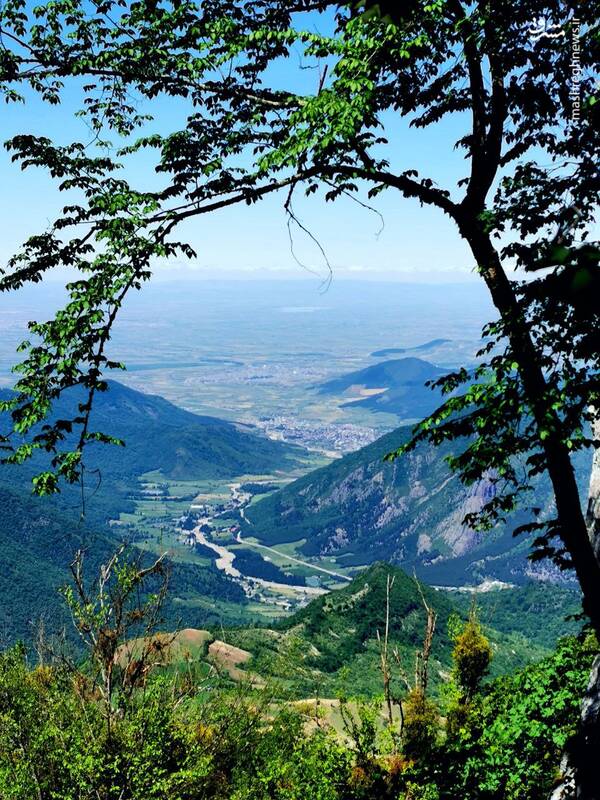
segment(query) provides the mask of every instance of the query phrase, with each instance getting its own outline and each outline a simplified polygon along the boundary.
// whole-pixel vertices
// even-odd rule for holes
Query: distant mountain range
[[[530,566],[526,559],[530,540],[511,536],[515,527],[529,519],[524,512],[515,512],[506,523],[487,533],[477,533],[464,526],[462,521],[466,513],[478,510],[495,493],[494,485],[489,480],[466,488],[448,468],[443,457],[451,452],[448,445],[437,447],[424,443],[402,458],[392,462],[384,462],[383,457],[409,439],[411,426],[400,428],[366,447],[307,475],[251,505],[245,512],[244,533],[270,545],[286,542],[303,542],[300,549],[307,555],[331,555],[343,565],[366,565],[382,559],[413,569],[429,583],[453,586],[476,583],[489,577],[516,583],[526,581]],[[535,505],[547,512],[551,511],[553,499],[548,482],[542,477],[536,487]],[[584,494],[590,468],[590,457],[578,457],[577,468]]]
[[[342,396],[345,400],[343,407],[358,407],[394,414],[403,419],[422,419],[437,408],[441,401],[441,393],[426,386],[426,382],[440,377],[449,371],[418,358],[409,357],[383,361],[360,370],[349,373],[321,384],[318,391],[323,394]]]
[[[370,357],[388,357],[388,356],[414,352],[427,352],[436,348],[442,345],[448,344],[452,340],[441,338],[437,338],[414,347],[398,348],[387,348],[372,352]]]

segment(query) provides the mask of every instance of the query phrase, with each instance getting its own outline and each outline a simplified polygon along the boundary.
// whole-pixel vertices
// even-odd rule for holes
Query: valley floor
[[[242,536],[239,521],[245,519],[245,509],[268,492],[298,477],[298,473],[262,476],[240,476],[234,480],[193,481],[165,479],[161,473],[148,473],[140,478],[140,492],[134,499],[136,508],[134,514],[123,514],[113,524],[130,529],[137,544],[154,553],[168,548],[175,560],[214,566],[243,589],[249,602],[249,611],[267,619],[302,607],[315,597],[347,584],[360,568],[346,569],[331,558],[308,558],[298,551],[304,541],[283,543],[274,548],[260,542],[260,536]],[[315,456],[320,466],[323,457]],[[315,465],[312,461],[307,470]]]

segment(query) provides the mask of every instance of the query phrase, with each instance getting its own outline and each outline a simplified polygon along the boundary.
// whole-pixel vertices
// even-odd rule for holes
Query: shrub
[[[409,758],[415,760],[426,759],[434,747],[437,739],[440,726],[440,721],[438,711],[434,702],[428,698],[420,688],[414,688],[408,694],[404,702],[404,722],[402,736],[404,754]]]
[[[470,613],[468,621],[453,636],[454,642],[453,657],[455,680],[467,699],[474,695],[487,671],[492,658],[492,650],[488,639],[483,633],[481,626],[477,618],[474,606]]]

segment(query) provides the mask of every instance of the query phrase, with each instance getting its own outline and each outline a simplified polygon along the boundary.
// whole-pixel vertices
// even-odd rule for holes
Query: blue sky
[[[477,280],[472,271],[473,261],[451,222],[439,211],[405,199],[397,191],[388,191],[373,202],[386,223],[381,234],[379,218],[347,198],[326,204],[318,195],[305,200],[299,192],[294,206],[297,215],[323,245],[336,277],[433,282]],[[270,196],[253,206],[235,206],[189,222],[179,234],[194,246],[199,256],[194,263],[178,262],[158,269],[160,278],[221,277],[303,277],[307,274],[297,263],[291,251],[282,196]],[[1,150],[0,163],[3,190],[0,196],[0,262],[4,262],[26,237],[45,228],[67,200],[49,176],[37,170],[21,171],[19,164],[12,164],[6,150]],[[408,129],[406,122],[389,114],[385,126],[392,168],[399,171],[414,166],[444,186],[452,187],[466,169],[461,152],[452,149],[454,141],[464,132],[465,120],[457,116],[427,131]],[[19,132],[32,132],[61,140],[89,140],[90,136],[84,124],[72,116],[80,101],[79,91],[68,92],[61,107],[47,107],[36,96],[23,105],[4,106],[0,128],[2,141]],[[294,231],[294,253],[303,264],[325,276],[327,269],[315,245],[299,230]],[[164,131],[175,128],[183,110],[169,101],[158,101],[154,109],[156,120],[151,127]],[[281,66],[274,78],[283,83],[290,78],[305,83],[309,92],[316,78],[315,72],[298,70],[291,64]],[[134,180],[147,181],[151,165],[142,162],[135,169]]]

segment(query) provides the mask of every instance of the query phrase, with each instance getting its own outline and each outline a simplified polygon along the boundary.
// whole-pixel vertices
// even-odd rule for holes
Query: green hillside
[[[578,590],[551,584],[540,581],[536,581],[506,589],[499,589],[478,593],[475,598],[480,619],[486,625],[500,632],[508,634],[516,633],[548,649],[554,648],[558,639],[566,635],[574,635],[581,629],[581,622],[575,618],[581,613],[581,597]],[[474,599],[471,593],[453,591],[448,594],[449,601],[463,614],[467,613]]]
[[[241,681],[269,687],[275,697],[297,698],[322,697],[334,698],[340,693],[367,698],[378,697],[382,691],[378,634],[383,637],[386,625],[387,583],[390,578],[389,650],[396,694],[406,692],[406,680],[413,681],[416,653],[422,649],[427,616],[422,598],[437,616],[429,667],[429,678],[434,694],[448,679],[452,666],[451,652],[453,646],[450,631],[461,620],[468,619],[474,597],[440,591],[415,580],[397,567],[379,561],[360,574],[348,585],[317,598],[295,613],[270,624],[235,627],[207,622],[207,630],[186,627],[175,635],[174,644],[166,651],[163,666],[171,674],[194,667],[198,674],[206,675],[211,664],[217,666],[217,685]],[[575,597],[564,594],[558,603],[534,589],[525,596],[523,588],[477,596],[475,605],[494,653],[489,677],[507,674],[546,655],[566,633],[578,633],[581,624],[564,622],[564,612],[571,608]],[[513,612],[518,606],[523,620],[513,626]],[[517,629],[528,627],[527,636]]]
[[[244,533],[270,545],[305,540],[300,549],[304,554],[334,557],[341,566],[359,566],[383,560],[413,569],[429,584],[457,586],[490,577],[514,583],[525,582],[529,566],[527,561],[528,539],[512,537],[513,528],[527,519],[525,511],[514,513],[505,524],[486,534],[474,532],[462,524],[465,513],[479,509],[494,493],[491,481],[465,488],[443,461],[449,447],[420,444],[413,453],[393,462],[384,462],[383,457],[409,439],[411,427],[402,427],[360,450],[306,475],[249,507],[242,522]],[[535,504],[548,513],[551,509],[551,494],[548,482],[543,477],[537,484]],[[583,487],[589,474],[589,455],[576,459]]]
[[[333,696],[340,691],[366,696],[379,695],[381,691],[380,654],[376,633],[383,635],[385,625],[387,576],[393,579],[390,594],[390,649],[397,652],[400,662],[395,664],[394,673],[399,689],[403,690],[402,673],[411,678],[414,672],[415,654],[422,646],[426,615],[417,583],[402,570],[383,563],[377,563],[358,575],[349,585],[314,600],[304,608],[271,628],[250,628],[215,632],[227,642],[252,654],[245,666],[249,674],[258,675],[265,681],[275,681],[300,696]],[[466,618],[469,609],[456,609],[450,596],[421,584],[427,604],[438,614],[430,664],[430,678],[434,688],[447,678],[451,665],[452,644],[449,635],[449,621],[454,613]],[[488,627],[487,631],[495,654],[492,674],[503,674],[543,656],[548,649],[518,634],[501,632]]]
[[[92,418],[92,428],[109,432],[126,442],[125,448],[96,448],[91,457],[95,463],[116,473],[137,473],[159,470],[167,477],[178,479],[228,477],[246,474],[266,474],[285,468],[293,467],[303,452],[300,448],[273,441],[254,431],[251,427],[207,416],[200,416],[184,410],[158,396],[146,395],[115,382],[110,382],[109,391],[96,397]],[[74,404],[77,398],[71,397],[67,402]]]
[[[357,406],[394,414],[404,419],[420,419],[433,411],[440,403],[440,391],[432,391],[425,383],[443,375],[447,371],[419,358],[409,357],[384,361],[368,367],[336,378],[321,385],[318,390],[324,394],[337,394],[350,399],[344,406]],[[378,394],[363,396],[367,391],[382,390]]]
[[[57,588],[69,581],[68,566],[78,548],[86,551],[86,573],[92,578],[99,567],[121,542],[109,528],[94,526],[87,522],[80,522],[75,514],[57,510],[53,503],[13,489],[0,488],[0,637],[0,641],[5,645],[19,640],[32,641],[41,618],[48,633],[59,633],[64,626],[68,637],[75,639],[75,633]],[[245,595],[240,587],[227,578],[213,566],[173,563],[169,599],[165,611],[165,627],[170,628],[180,624],[183,617],[190,626],[199,627],[226,621],[238,622],[244,618]]]
[[[174,405],[161,397],[142,393],[111,381],[107,392],[98,394],[95,399],[90,429],[110,434],[125,441],[125,447],[90,443],[85,451],[86,478],[86,518],[99,525],[118,517],[120,513],[135,510],[130,496],[138,490],[138,477],[147,472],[160,472],[165,478],[201,480],[220,478],[229,479],[247,474],[268,474],[297,467],[305,452],[301,448],[269,439],[257,433],[249,426],[232,423],[212,417],[196,415]],[[40,455],[16,468],[3,468],[0,473],[4,484],[20,491],[29,483],[34,474],[47,466],[47,459]],[[77,415],[77,405],[83,398],[79,391],[71,391],[54,406],[53,417],[72,418]],[[52,501],[59,510],[79,508],[81,504],[81,488],[62,484],[60,496]],[[8,429],[9,421],[6,414],[0,420],[0,431]],[[9,396],[7,390],[0,390],[0,398]]]
[[[105,476],[115,479],[157,470],[163,471],[164,476],[177,479],[229,477],[246,474],[265,474],[295,465],[303,453],[302,449],[261,436],[250,426],[230,422],[213,417],[196,415],[178,407],[161,397],[142,393],[111,380],[108,391],[96,395],[91,417],[90,429],[107,433],[123,440],[125,447],[90,444],[86,454],[88,470],[101,469]],[[52,413],[53,418],[72,418],[78,415],[77,405],[84,400],[82,392],[78,389],[69,392],[55,404]]]
[[[0,497],[0,636],[10,642],[20,638],[29,640],[40,617],[44,616],[48,630],[58,630],[68,622],[57,588],[68,579],[68,566],[77,548],[87,548],[90,573],[119,544],[121,533],[106,523],[135,508],[131,498],[138,490],[140,475],[154,469],[168,477],[201,479],[267,473],[296,465],[303,451],[255,434],[252,429],[209,417],[200,417],[177,407],[160,397],[145,395],[112,381],[108,392],[97,396],[92,419],[93,428],[125,439],[126,447],[91,445],[86,455],[85,520],[81,521],[81,487],[64,485],[59,496],[38,499],[31,495],[30,478],[41,465],[41,458],[18,467],[2,467]],[[242,589],[213,565],[175,563],[166,623],[172,627],[185,618],[186,624],[196,627],[228,620],[238,622],[245,617],[246,598]],[[53,409],[58,417],[74,415],[80,398],[75,391]]]
[[[312,660],[315,666],[327,672],[338,670],[364,651],[366,643],[376,639],[378,630],[382,635],[385,628],[387,579],[390,575],[393,581],[390,592],[390,612],[389,629],[391,639],[403,649],[418,649],[422,644],[426,615],[416,582],[402,570],[379,562],[360,574],[347,586],[315,600],[281,624],[282,629],[289,632],[302,625],[305,635],[319,652]],[[448,620],[452,611],[452,604],[445,596],[427,586],[422,586],[426,602],[437,611],[439,627],[433,650],[434,659],[443,661],[450,645],[447,633]]]

